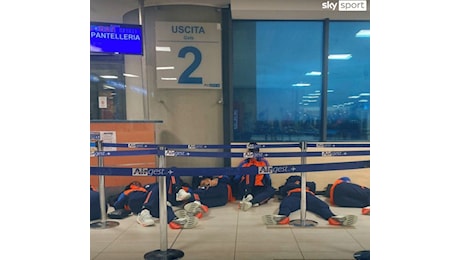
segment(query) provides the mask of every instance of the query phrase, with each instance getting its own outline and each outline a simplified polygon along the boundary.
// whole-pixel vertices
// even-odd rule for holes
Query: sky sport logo
[[[322,2],[322,9],[331,10],[336,11],[334,10],[343,11],[367,11],[367,1],[365,0],[339,0],[338,2],[330,1]]]

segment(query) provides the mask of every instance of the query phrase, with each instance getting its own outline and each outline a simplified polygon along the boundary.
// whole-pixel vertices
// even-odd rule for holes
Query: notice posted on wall
[[[97,140],[102,140],[102,143],[116,143],[116,131],[91,131],[90,150],[90,156],[94,156],[94,152],[98,151],[97,150],[96,143]],[[103,151],[117,151],[116,147],[103,147]]]
[[[106,143],[116,143],[116,131],[100,131],[100,137],[103,142],[103,144]],[[117,150],[116,147],[105,147],[104,146],[103,151],[115,151]]]

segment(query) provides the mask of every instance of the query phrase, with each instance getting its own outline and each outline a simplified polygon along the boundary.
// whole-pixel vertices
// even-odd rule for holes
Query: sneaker
[[[251,194],[246,195],[245,197],[243,197],[242,201],[248,201],[248,202],[252,201],[253,197]]]
[[[144,209],[138,214],[137,218],[137,222],[140,224],[145,227],[148,226],[153,226],[155,225],[155,221],[153,217],[151,215],[148,209]]]
[[[246,201],[242,200],[241,202],[240,200],[240,209],[244,210],[242,211],[246,211],[248,210],[252,207],[252,203],[250,201]]]
[[[350,226],[356,223],[357,221],[357,216],[353,215],[348,215],[344,216],[334,216],[328,219],[329,224],[332,225]]]
[[[192,216],[185,216],[187,217],[177,218],[173,219],[169,224],[170,228],[173,229],[188,229],[196,227],[198,223],[198,219],[196,217]]]
[[[180,218],[184,218],[188,216],[191,216],[191,214],[187,212],[187,211],[183,209],[179,209],[179,210],[174,211],[174,213],[176,216],[176,217]]]
[[[179,201],[183,201],[188,199],[191,198],[191,194],[190,193],[185,191],[184,189],[180,189],[176,194],[176,200]]]
[[[290,223],[290,220],[288,216],[284,215],[264,215],[262,218],[264,223],[267,225],[285,225]]]
[[[200,219],[203,217],[203,213],[202,212],[198,210],[199,211],[195,213],[187,212],[187,211],[183,209],[180,209],[175,211],[175,215],[179,218],[183,218],[189,216],[194,216]]]
[[[192,213],[192,215],[194,215],[200,212],[205,213],[206,213],[210,210],[209,209],[206,205],[201,204],[201,202],[199,201],[193,201],[195,202],[186,203],[188,204],[184,205],[184,210],[186,210],[188,212]]]
[[[363,208],[362,209],[362,215],[370,215],[370,206],[368,206]]]

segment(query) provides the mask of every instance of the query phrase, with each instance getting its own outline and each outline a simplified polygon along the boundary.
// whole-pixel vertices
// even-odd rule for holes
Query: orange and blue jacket
[[[253,175],[248,174],[244,175],[235,175],[234,181],[241,183],[244,181],[246,185],[247,186],[271,186],[271,178],[269,174],[259,174]],[[267,160],[263,158],[249,158],[244,160],[237,166],[240,167],[248,167],[255,166],[260,167],[269,166],[269,164]]]

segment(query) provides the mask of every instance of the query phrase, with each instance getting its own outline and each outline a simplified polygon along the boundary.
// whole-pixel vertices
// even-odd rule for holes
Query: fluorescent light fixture
[[[367,30],[364,29],[359,31],[355,34],[355,37],[362,38],[369,38],[370,36],[370,30],[367,29]]]
[[[116,88],[108,85],[103,85],[103,88],[106,89],[114,89]]]
[[[163,67],[156,67],[156,70],[173,70],[176,68],[173,66],[167,66]]]
[[[370,96],[370,93],[361,93],[358,95],[363,96]]]
[[[368,102],[368,100],[362,99],[357,102]]]
[[[171,52],[171,48],[169,47],[156,46],[156,51],[161,52]]]
[[[360,97],[361,96],[350,96],[347,98],[352,99],[356,99]]]
[[[328,93],[333,93],[335,91],[333,90],[327,90]]]
[[[294,83],[296,84],[292,84],[292,86],[297,87],[307,87],[311,85],[310,83]]]
[[[138,75],[126,73],[123,73],[123,76],[127,77],[131,77],[135,78],[136,77],[140,77]]]
[[[178,79],[176,78],[170,78],[162,77],[161,80],[168,81],[175,81]]]
[[[116,79],[119,77],[112,75],[102,75],[99,77],[106,79]]]
[[[333,60],[348,60],[352,58],[352,55],[350,54],[330,54],[328,57],[328,59]]]
[[[321,74],[321,72],[317,71],[312,71],[305,74],[307,76],[320,76]]]

